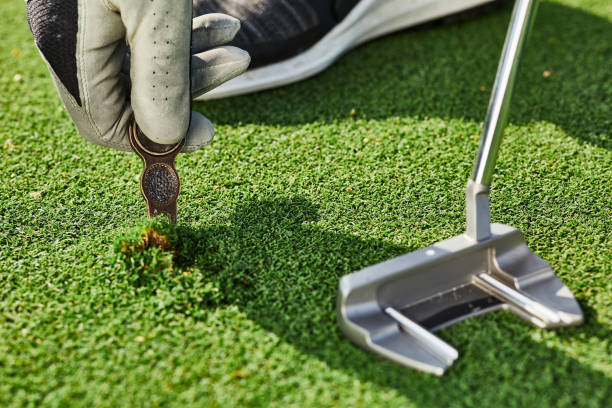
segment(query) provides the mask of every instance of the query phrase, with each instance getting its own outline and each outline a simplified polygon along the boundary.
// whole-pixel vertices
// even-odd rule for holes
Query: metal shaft
[[[489,185],[494,171],[498,151],[506,124],[519,65],[525,42],[535,18],[538,0],[517,0],[514,9],[494,84],[481,139],[480,149],[473,169],[472,180],[478,184]]]

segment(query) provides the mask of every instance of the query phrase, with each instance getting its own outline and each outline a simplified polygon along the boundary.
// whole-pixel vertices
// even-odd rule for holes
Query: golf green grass
[[[335,299],[341,275],[460,234],[464,229],[464,189],[473,162],[511,6],[465,21],[395,34],[357,48],[320,76],[279,90],[194,105],[216,124],[216,139],[203,150],[176,160],[183,184],[177,228],[146,220],[138,180],[142,162],[135,154],[115,152],[82,140],[62,107],[26,24],[23,0],[0,0],[3,20],[0,28],[0,407],[245,407],[610,407],[612,401],[612,4],[607,0],[567,0],[542,3],[523,64],[492,190],[492,220],[520,228],[532,250],[548,261],[578,299],[586,318],[581,327],[549,331],[538,329],[508,312],[493,313],[441,331],[439,335],[460,350],[460,360],[441,378],[401,367],[355,347],[340,333],[335,321]],[[140,242],[143,228],[153,226],[162,236],[156,238],[166,250]]]

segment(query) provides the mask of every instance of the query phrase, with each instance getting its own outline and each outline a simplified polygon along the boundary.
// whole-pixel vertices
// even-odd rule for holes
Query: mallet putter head
[[[461,235],[344,276],[340,281],[337,312],[340,328],[352,341],[360,346],[401,364],[441,376],[458,357],[458,352],[432,332],[474,316],[500,309],[507,309],[541,328],[551,328],[581,324],[583,319],[581,309],[568,288],[559,280],[546,262],[529,250],[520,231],[502,224],[491,224],[491,238],[477,242],[466,235]]]

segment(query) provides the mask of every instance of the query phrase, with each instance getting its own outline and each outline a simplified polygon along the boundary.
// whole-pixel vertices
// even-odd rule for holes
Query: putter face
[[[358,345],[403,365],[440,375],[458,358],[459,352],[431,332],[452,325],[465,319],[503,308],[511,311],[541,328],[551,328],[581,324],[583,319],[581,309],[568,288],[557,278],[549,265],[528,249],[520,230],[501,224],[491,224],[491,238],[476,242],[464,234],[345,276],[340,281],[337,314],[339,324],[343,332]]]

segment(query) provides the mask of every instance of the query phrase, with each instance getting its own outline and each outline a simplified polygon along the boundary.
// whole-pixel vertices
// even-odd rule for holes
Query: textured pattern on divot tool
[[[180,180],[177,172],[174,166],[174,160],[183,147],[185,142],[184,138],[180,143],[165,149],[159,149],[166,151],[158,152],[154,151],[150,145],[152,143],[146,141],[146,137],[139,129],[133,117],[129,129],[129,136],[131,145],[134,150],[141,158],[144,164],[144,168],[141,178],[141,190],[147,204],[148,217],[154,217],[162,214],[166,214],[171,222],[176,222],[177,206],[177,201],[180,190]]]

